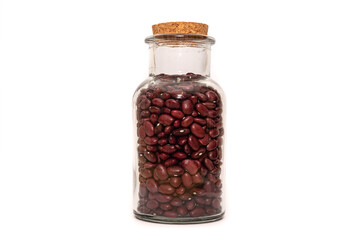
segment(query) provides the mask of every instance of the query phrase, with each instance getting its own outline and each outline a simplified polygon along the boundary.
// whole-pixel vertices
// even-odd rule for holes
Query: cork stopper
[[[156,24],[152,26],[153,33],[154,35],[165,34],[192,34],[207,35],[208,30],[208,26],[207,24],[192,22],[165,22],[167,23],[162,23]]]

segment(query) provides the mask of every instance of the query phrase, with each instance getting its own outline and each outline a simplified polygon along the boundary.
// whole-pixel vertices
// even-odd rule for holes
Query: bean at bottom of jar
[[[204,188],[191,189],[187,191],[181,195],[175,197],[171,195],[167,195],[165,194],[148,192],[145,183],[140,184],[138,208],[137,209],[139,213],[160,216],[176,218],[177,217],[191,217],[189,218],[198,217],[209,216],[218,214],[222,212],[221,201],[221,190],[219,189],[214,192],[206,192]],[[206,185],[210,185],[214,185],[216,184],[210,183]],[[180,189],[181,191],[181,187],[176,190]]]

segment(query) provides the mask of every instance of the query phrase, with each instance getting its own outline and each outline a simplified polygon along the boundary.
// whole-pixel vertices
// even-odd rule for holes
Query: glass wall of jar
[[[138,219],[155,222],[172,223],[193,223],[214,221],[222,218],[225,211],[223,191],[224,169],[223,161],[224,141],[224,93],[218,84],[210,78],[210,52],[215,40],[207,35],[187,34],[159,34],[148,37],[145,41],[150,46],[150,70],[149,76],[136,90],[133,97],[133,114],[135,129],[134,190],[134,214]]]

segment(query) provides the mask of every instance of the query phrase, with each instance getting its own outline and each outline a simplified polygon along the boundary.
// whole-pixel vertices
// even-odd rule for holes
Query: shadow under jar
[[[224,214],[223,193],[222,189],[223,177],[223,138],[224,132],[223,123],[224,95],[219,85],[210,78],[210,49],[216,40],[206,35],[184,33],[186,34],[159,34],[148,37],[145,41],[150,47],[150,75],[136,90],[133,99],[133,104],[136,136],[134,170],[134,214],[138,219],[155,222],[168,223],[199,223],[220,220]]]

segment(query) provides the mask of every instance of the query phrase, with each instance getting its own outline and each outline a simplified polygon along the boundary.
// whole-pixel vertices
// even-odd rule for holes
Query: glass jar
[[[150,71],[149,76],[136,90],[133,97],[133,115],[135,124],[135,133],[134,188],[134,214],[138,219],[155,222],[170,223],[194,223],[215,221],[222,218],[225,210],[223,196],[223,157],[224,143],[223,139],[224,131],[224,93],[218,84],[210,78],[210,55],[211,47],[215,42],[214,38],[207,36],[207,25],[198,23],[177,22],[159,24],[153,26],[154,35],[147,37],[144,41],[150,45]],[[206,33],[197,30],[203,26],[206,26]],[[160,30],[156,32],[154,26],[160,26]]]

